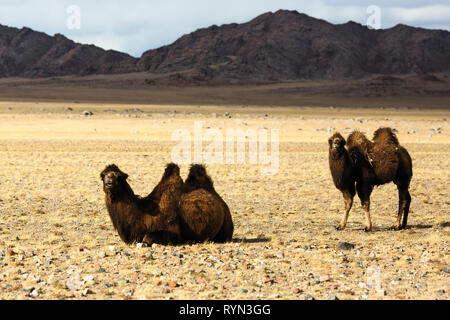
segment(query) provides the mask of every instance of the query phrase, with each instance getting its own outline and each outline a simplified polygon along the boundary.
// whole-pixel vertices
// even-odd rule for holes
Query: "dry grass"
[[[18,103],[0,103],[0,299],[142,299],[304,299],[310,295],[322,300],[334,295],[342,299],[449,299],[449,267],[450,205],[448,183],[450,176],[450,135],[447,111],[400,114],[396,110],[370,114],[355,110],[352,116],[341,110],[267,109],[268,119],[259,112],[235,110],[232,120],[223,117],[221,108],[185,107],[185,113],[169,114],[164,110],[148,107],[144,113],[125,113],[122,106],[115,106],[116,112],[101,112],[106,106],[97,106],[93,117],[82,117],[78,111],[62,112],[67,105],[41,104],[43,111],[30,113],[14,112],[25,105]],[[150,248],[124,245],[114,231],[104,206],[99,173],[107,164],[115,163],[130,175],[130,182],[136,193],[147,194],[159,180],[175,143],[170,141],[171,132],[179,127],[193,130],[193,120],[203,120],[206,126],[217,128],[281,128],[280,169],[276,176],[260,176],[259,166],[243,165],[210,165],[209,170],[218,191],[229,205],[235,222],[235,240],[228,244],[202,244],[172,247],[154,246]],[[396,187],[392,184],[377,188],[372,197],[372,214],[375,232],[363,233],[363,212],[358,202],[351,213],[347,230],[341,232],[335,231],[344,207],[340,192],[334,188],[328,169],[326,140],[334,128],[347,135],[351,129],[358,128],[370,134],[378,127],[390,125],[398,129],[400,142],[408,148],[413,158],[414,170],[411,192],[413,198],[408,229],[397,233],[388,229],[394,224],[397,202]],[[372,270],[380,270],[380,288],[370,288]],[[343,251],[335,247],[342,241],[355,243],[355,250]],[[429,137],[429,129],[442,127],[442,133]],[[77,105],[80,110],[95,108],[95,105]],[[181,165],[182,175],[187,176],[188,165]],[[61,111],[49,115],[46,108]],[[71,272],[75,265],[79,271]]]

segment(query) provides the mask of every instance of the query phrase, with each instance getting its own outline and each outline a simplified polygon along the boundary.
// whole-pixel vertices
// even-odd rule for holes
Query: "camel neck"
[[[137,198],[133,191],[127,182],[123,182],[119,190],[114,193],[109,193],[109,197],[110,197],[112,203],[117,202],[136,202]]]
[[[330,155],[331,158],[335,160],[342,159],[346,158],[346,150],[344,149],[340,149],[338,150],[334,149],[329,151]]]

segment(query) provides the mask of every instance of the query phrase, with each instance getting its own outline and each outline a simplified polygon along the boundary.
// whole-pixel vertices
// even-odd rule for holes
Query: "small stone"
[[[82,114],[85,116],[92,116],[93,114],[93,112],[88,110],[84,110]]]
[[[303,292],[304,291],[298,288],[294,288],[293,291],[294,294],[299,294]]]
[[[39,291],[35,289],[30,293],[30,296],[35,298],[39,296]]]
[[[83,290],[82,295],[85,296],[86,296],[90,294],[94,294],[94,293],[91,289],[87,288]]]
[[[32,291],[36,289],[33,287],[28,287],[26,288],[22,288],[22,291],[26,292],[27,294],[31,294],[31,292],[34,292]]]
[[[423,282],[418,282],[417,284],[417,288],[426,288],[427,286],[427,284]]]
[[[6,255],[4,256],[12,256],[16,254],[16,252],[12,249],[7,249],[4,254]]]
[[[387,291],[383,289],[378,289],[377,292],[379,295],[386,296],[387,295]]]
[[[306,294],[305,296],[305,300],[315,300],[314,296],[313,296],[310,294]]]
[[[328,300],[335,300],[336,301],[340,299],[336,296],[334,295],[333,295],[329,297],[328,296]]]
[[[246,289],[241,289],[241,293],[248,293],[248,290]]]
[[[320,282],[327,282],[331,280],[331,279],[330,277],[326,275],[327,276],[321,276],[319,279]]]
[[[339,244],[338,242],[337,248],[344,250],[350,250],[355,248],[355,245],[351,243],[345,242],[340,242]]]
[[[445,267],[441,270],[446,273],[450,273],[450,268],[449,267]]]
[[[179,287],[179,284],[174,281],[170,281],[169,283],[168,281],[168,287],[171,288],[175,288]]]
[[[106,269],[102,268],[104,267],[98,266],[99,267],[95,270],[99,273],[105,273],[106,271]]]

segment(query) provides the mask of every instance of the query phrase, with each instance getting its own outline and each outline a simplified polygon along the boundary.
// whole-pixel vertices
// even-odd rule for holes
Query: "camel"
[[[329,145],[329,165],[335,186],[342,192],[345,203],[345,212],[337,230],[344,230],[353,204],[353,199],[356,192],[361,201],[365,214],[365,231],[372,231],[372,224],[370,216],[370,196],[374,187],[392,182],[396,183],[399,194],[399,205],[396,223],[392,228],[399,230],[406,228],[411,200],[409,189],[410,182],[413,174],[412,169],[412,160],[407,150],[401,146],[395,134],[391,128],[379,128],[374,134],[372,141],[368,140],[364,134],[358,131],[351,133],[346,141],[339,133],[334,134],[328,141]]]
[[[192,166],[185,184],[181,178],[179,167],[173,163],[168,165],[160,182],[148,196],[144,198],[136,196],[127,182],[128,175],[123,172],[115,165],[111,165],[105,168],[101,174],[105,196],[106,207],[114,227],[118,232],[121,239],[128,244],[139,242],[150,244],[154,243],[165,244],[176,244],[207,241],[222,242],[230,241],[233,233],[233,225],[231,215],[227,205],[214,189],[212,179],[207,175],[205,167],[198,165]]]
[[[203,165],[192,165],[188,177],[185,182],[183,195],[181,196],[180,203],[181,226],[183,234],[187,240],[196,242],[203,241],[210,241],[222,243],[232,240],[234,228],[230,211],[226,203],[215,190],[213,185],[213,181],[208,175]]]
[[[105,195],[106,206],[111,220],[120,237],[126,244],[130,244],[142,242],[149,244],[155,243],[164,244],[177,244],[181,243],[183,239],[180,226],[178,210],[178,203],[182,192],[183,182],[179,174],[179,167],[174,164],[168,164],[160,182],[148,196],[143,198],[134,194],[134,193],[127,181],[128,175],[120,170],[116,165],[107,166],[101,173]]]

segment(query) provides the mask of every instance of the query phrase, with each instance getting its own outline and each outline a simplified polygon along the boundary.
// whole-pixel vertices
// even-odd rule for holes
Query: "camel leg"
[[[411,201],[411,196],[409,192],[410,191],[407,191],[406,196],[406,203],[404,209],[404,213],[403,220],[402,229],[406,229],[408,216],[409,212],[410,205]]]
[[[407,187],[400,185],[398,186],[399,194],[399,206],[398,211],[397,220],[393,228],[396,230],[400,230],[405,228],[407,224],[407,220],[409,212],[410,203],[411,201],[411,197],[408,190],[408,187]],[[403,215],[403,225],[401,221]]]
[[[177,224],[172,224],[167,227],[167,230],[162,230],[149,233],[145,235],[142,242],[150,246],[154,243],[158,244],[167,245],[171,244],[176,245],[182,242],[182,238],[180,226]]]
[[[373,189],[373,188],[374,187],[369,184],[365,183],[357,183],[357,189],[359,198],[360,198],[363,209],[365,212],[365,231],[368,232],[372,231],[372,224],[370,214],[370,196]]]
[[[362,206],[365,212],[365,227],[364,231],[368,232],[372,231],[372,226],[370,214],[370,199],[367,199],[362,202]]]
[[[347,190],[343,192],[343,194],[345,205],[345,212],[340,223],[336,228],[336,230],[344,230],[346,226],[350,210],[351,210],[353,204],[353,200],[355,193],[354,189],[353,192],[348,190]]]

